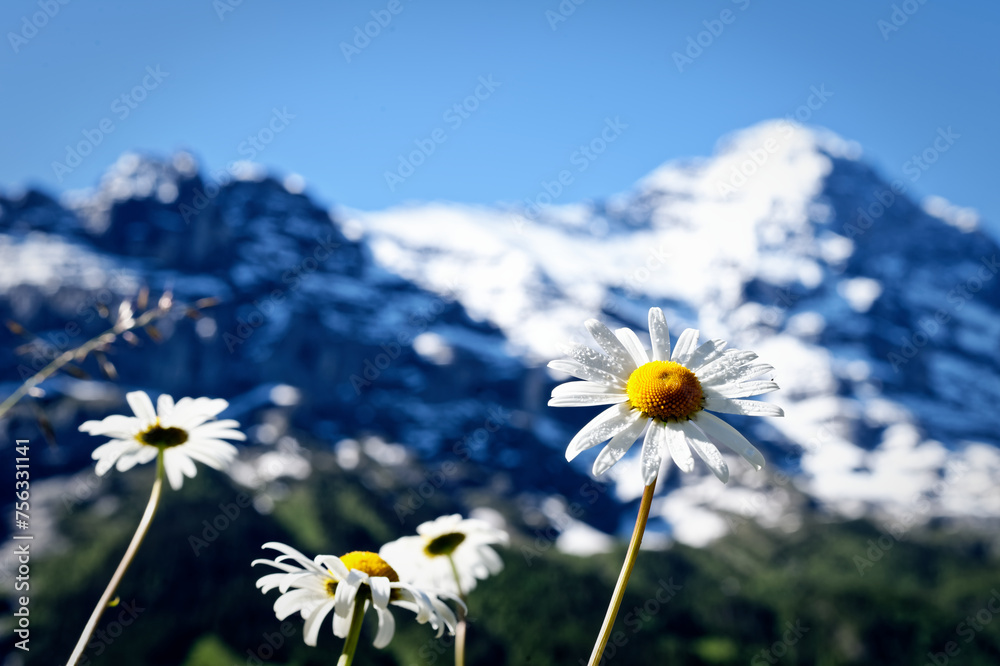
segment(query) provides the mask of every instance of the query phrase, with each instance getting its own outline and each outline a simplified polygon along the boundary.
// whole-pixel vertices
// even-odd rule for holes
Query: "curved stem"
[[[458,612],[458,622],[455,633],[455,666],[464,666],[465,655],[466,621],[465,610],[459,605]],[[459,597],[464,604],[466,599],[461,586],[460,577],[452,555],[450,553],[448,557],[455,580]]]
[[[145,312],[139,317],[126,323],[117,323],[106,331],[88,341],[79,347],[65,351],[34,375],[29,378],[11,395],[0,404],[0,418],[5,414],[36,386],[42,382],[61,368],[75,359],[82,359],[101,346],[113,342],[121,333],[146,325],[158,317],[162,316],[169,310],[159,307]]]
[[[163,451],[160,450],[157,457],[157,470],[149,501],[138,527],[130,543],[122,560],[118,566],[86,625],[66,666],[74,666],[80,659],[105,609],[111,600],[113,595],[125,572],[132,561],[141,543],[156,512],[161,494],[164,472]]]
[[[115,327],[89,341],[79,348],[73,349],[62,353],[37,373],[28,379],[12,394],[0,404],[0,418],[32,389],[75,358],[80,354],[86,355],[95,348],[108,341],[109,337],[114,338]]]
[[[359,598],[355,602],[351,623],[341,656],[338,660],[337,666],[350,666],[354,657],[359,639],[362,624],[362,620],[366,609],[367,601]]]
[[[642,498],[636,523],[621,571],[610,604],[589,662],[589,666],[596,666],[600,660],[610,636],[632,570],[636,560],[649,514],[656,481],[646,486]]]

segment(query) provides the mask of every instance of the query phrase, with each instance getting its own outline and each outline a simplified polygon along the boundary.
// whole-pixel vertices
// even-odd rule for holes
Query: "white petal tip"
[[[604,461],[599,458],[595,463],[592,469],[593,476],[600,476],[607,472],[615,463],[613,462]]]

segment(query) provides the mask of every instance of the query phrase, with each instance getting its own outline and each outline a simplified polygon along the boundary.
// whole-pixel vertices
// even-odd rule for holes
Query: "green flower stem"
[[[75,666],[80,659],[104,611],[111,601],[115,591],[123,576],[132,561],[146,534],[156,512],[161,494],[164,475],[164,468],[163,449],[158,452],[156,477],[152,489],[150,498],[142,518],[122,560],[118,566],[86,625],[66,666]]]
[[[458,612],[458,623],[456,627],[455,638],[455,666],[464,666],[466,627],[465,609],[459,605]],[[461,586],[460,577],[452,555],[448,554],[448,559],[455,579],[456,585],[461,601],[465,603],[466,599]]]
[[[355,603],[348,635],[346,639],[342,653],[337,663],[337,666],[350,666],[354,657],[359,639],[361,630],[363,617],[367,606],[367,601],[357,598]]]
[[[636,560],[649,514],[656,483],[655,479],[652,484],[646,485],[642,498],[636,523],[621,571],[610,604],[589,662],[589,666],[596,666],[600,660],[610,636],[632,570]]]

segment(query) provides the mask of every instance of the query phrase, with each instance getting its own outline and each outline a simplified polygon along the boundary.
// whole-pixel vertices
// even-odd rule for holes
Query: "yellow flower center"
[[[399,577],[395,570],[384,560],[378,555],[374,553],[365,551],[354,551],[340,557],[341,560],[349,570],[354,569],[361,571],[371,576],[383,577],[387,578],[392,582],[399,582]]]
[[[353,551],[339,558],[349,570],[355,569],[364,572],[370,576],[385,577],[391,582],[399,582],[399,577],[396,571],[383,559],[375,553],[364,551]],[[329,580],[325,583],[327,592],[331,597],[335,596],[336,587],[339,581]],[[367,585],[362,585],[359,591],[359,597],[370,593],[367,589]],[[396,591],[393,589],[393,598],[395,598]]]
[[[466,535],[462,533],[456,532],[440,535],[429,541],[424,548],[425,553],[430,557],[434,557],[444,555],[451,555],[465,539]]]
[[[626,390],[631,405],[645,416],[663,421],[675,421],[688,419],[703,408],[703,393],[701,385],[695,374],[687,368],[677,363],[668,361],[653,361],[643,365],[632,372],[628,380]]]
[[[136,436],[137,440],[146,445],[162,448],[167,448],[180,445],[184,443],[188,440],[188,434],[185,430],[175,427],[171,427],[163,428],[158,422]]]

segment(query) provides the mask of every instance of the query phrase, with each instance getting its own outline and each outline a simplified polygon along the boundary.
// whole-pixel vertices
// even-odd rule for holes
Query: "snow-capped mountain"
[[[176,318],[161,325],[163,344],[117,348],[118,383],[61,378],[44,383],[46,412],[61,444],[48,462],[51,472],[82,466],[90,445],[73,425],[116,407],[123,388],[224,397],[263,444],[279,440],[290,423],[332,443],[370,432],[405,445],[431,465],[457,458],[468,466],[448,486],[487,488],[508,495],[548,496],[541,510],[564,530],[560,545],[594,544],[588,524],[613,532],[627,510],[607,511],[592,503],[581,522],[565,506],[580,501],[594,454],[569,467],[562,458],[566,441],[596,411],[547,409],[544,402],[557,378],[543,367],[569,340],[588,343],[582,323],[590,316],[643,331],[648,306],[663,306],[674,336],[686,326],[756,352],[773,367],[782,390],[767,397],[785,407],[785,419],[732,421],[762,446],[775,474],[759,474],[734,461],[734,480],[726,488],[702,468],[689,476],[670,471],[671,492],[661,494],[654,508],[681,541],[704,543],[731,529],[727,513],[794,528],[801,494],[837,514],[854,516],[874,509],[901,529],[938,517],[1000,518],[998,424],[1000,313],[997,244],[979,229],[974,215],[935,199],[921,208],[907,197],[905,183],[886,183],[866,165],[857,146],[828,133],[774,121],[728,137],[714,157],[663,165],[627,192],[601,201],[532,210],[437,203],[375,212],[321,209],[304,194],[300,180],[275,181],[249,168],[222,183],[204,176],[186,153],[165,161],[124,155],[95,190],[54,201],[38,191],[0,200],[0,310],[49,343],[35,346],[46,353],[74,346],[100,330],[95,311],[136,295],[142,284],[189,302],[211,296],[221,301],[196,323]],[[639,473],[628,463],[609,472],[622,502],[639,496]],[[14,356],[9,335],[3,364],[8,393],[32,356]],[[5,425],[11,433],[36,427],[27,407]]]
[[[835,511],[858,516],[872,506],[919,523],[934,515],[1000,515],[998,418],[991,405],[1000,404],[1000,293],[997,246],[978,226],[975,214],[933,198],[922,208],[906,197],[906,183],[884,181],[863,162],[859,146],[831,134],[780,121],[765,123],[723,139],[715,157],[661,166],[629,192],[604,201],[530,211],[433,204],[370,213],[348,212],[365,230],[377,261],[429,290],[454,292],[470,314],[498,326],[527,363],[555,357],[565,341],[588,342],[580,322],[594,316],[643,330],[648,306],[661,305],[674,332],[688,326],[754,350],[775,367],[781,391],[766,397],[784,405],[787,418],[746,425],[760,438],[776,443],[797,487]],[[676,526],[689,519],[704,536],[726,529],[722,520],[690,515],[690,499],[781,522],[781,494],[742,496],[702,478],[664,497],[661,508]],[[612,470],[624,499],[641,494],[637,471],[621,466]]]

